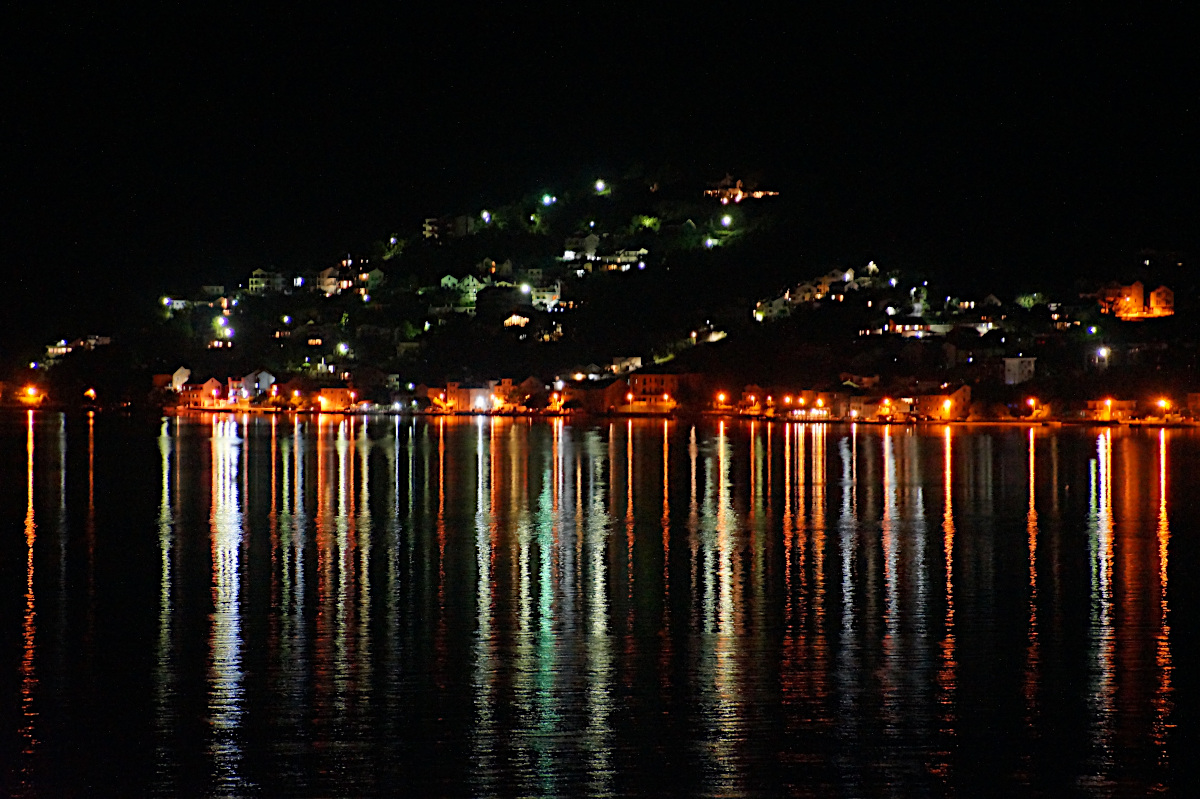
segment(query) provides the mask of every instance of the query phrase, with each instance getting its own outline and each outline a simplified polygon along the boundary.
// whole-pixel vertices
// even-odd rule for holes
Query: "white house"
[[[556,281],[552,285],[544,287],[538,287],[532,288],[530,293],[531,301],[534,307],[543,310],[550,310],[554,308],[560,300],[561,294],[560,282]]]
[[[283,291],[285,283],[283,275],[277,272],[270,271],[259,268],[251,273],[248,283],[248,292],[254,294],[279,293]]]
[[[575,260],[580,259],[593,260],[596,256],[596,251],[600,242],[599,236],[593,233],[579,234],[567,238],[564,243],[564,260]]]
[[[1026,357],[1004,357],[1004,376],[1006,385],[1018,385],[1034,378],[1036,357]]]

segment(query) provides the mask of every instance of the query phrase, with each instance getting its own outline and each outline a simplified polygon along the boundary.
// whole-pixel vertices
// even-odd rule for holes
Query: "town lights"
[[[481,212],[481,218],[485,224],[490,224],[492,217],[489,211],[485,210]]]
[[[732,218],[730,215],[726,215],[721,218],[721,223],[723,227],[728,228],[732,225]]]
[[[718,393],[717,398],[718,402],[723,404],[726,400],[726,394],[722,393]]]
[[[541,199],[542,206],[549,206],[557,202],[557,198],[549,194],[544,194]]]
[[[1112,400],[1111,398],[1107,398],[1106,397],[1105,402],[1106,407],[1111,408],[1112,404]]]
[[[626,394],[626,400],[631,403],[633,400],[633,394],[634,393],[630,392]]]
[[[669,395],[668,393],[664,393],[662,397],[664,402],[669,402]]]
[[[890,398],[884,398],[881,403],[885,406],[890,406],[891,402]]]
[[[605,192],[607,188],[605,181],[601,180],[597,180],[594,185],[596,192],[601,193]]]
[[[1036,398],[1031,397],[1027,400],[1027,404],[1031,408],[1035,408],[1037,404]]]
[[[1100,347],[1097,351],[1098,358],[1107,359],[1110,353],[1109,347]]]
[[[301,392],[298,390],[294,390],[293,393],[293,398],[298,398],[301,396]]]
[[[94,388],[90,388],[84,392],[84,396],[92,400],[95,400],[97,395]]]
[[[824,400],[822,399],[818,399],[816,404],[819,408],[824,406]]]
[[[28,386],[25,390],[26,395],[30,397],[34,397],[38,395],[38,389],[32,386]]]
[[[791,396],[789,395],[785,395],[784,400],[785,404],[786,404],[790,405],[792,400]]]
[[[951,410],[952,406],[952,402],[949,398],[943,402],[943,408],[947,413]]]
[[[1162,398],[1157,401],[1157,406],[1164,411],[1169,409],[1171,405],[1170,401],[1164,398]]]

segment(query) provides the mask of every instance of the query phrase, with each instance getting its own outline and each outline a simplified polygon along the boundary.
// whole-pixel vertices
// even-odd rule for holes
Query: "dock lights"
[[[631,403],[633,400],[633,394],[634,393],[630,392],[626,394],[626,400]]]
[[[723,393],[718,393],[717,398],[718,402],[724,404],[727,398],[726,394],[722,392]]]

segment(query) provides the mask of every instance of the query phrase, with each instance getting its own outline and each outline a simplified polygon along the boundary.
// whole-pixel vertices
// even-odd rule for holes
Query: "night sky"
[[[864,253],[937,270],[981,275],[1090,274],[1100,265],[1133,264],[1141,248],[1190,253],[1198,238],[1197,71],[1188,18],[1155,17],[1131,6],[1122,16],[1099,16],[1085,4],[1028,14],[968,9],[953,18],[820,10],[803,3],[784,16],[749,4],[720,4],[711,10],[673,4],[657,10],[489,5],[443,4],[398,4],[386,13],[222,10],[202,3],[162,12],[135,5],[86,12],[39,9],[8,20],[3,175],[9,198],[3,245],[23,332],[45,338],[65,319],[91,318],[132,286],[139,301],[161,290],[260,265],[288,266],[334,256],[435,214],[472,210],[586,173],[617,174],[632,162],[671,163],[701,181],[756,172],[796,208],[797,250],[855,261]]]

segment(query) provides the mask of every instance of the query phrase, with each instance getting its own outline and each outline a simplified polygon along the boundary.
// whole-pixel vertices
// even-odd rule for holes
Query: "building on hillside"
[[[911,397],[869,396],[851,396],[849,404],[849,417],[856,421],[904,421],[910,416],[915,400]]]
[[[563,260],[567,261],[582,260],[595,260],[596,252],[600,242],[600,237],[592,231],[571,236],[564,241],[564,249]]]
[[[965,384],[954,388],[948,387],[938,392],[918,393],[914,398],[913,412],[918,418],[941,421],[966,419],[969,414],[971,405],[971,387]]]
[[[1136,400],[1120,400],[1109,398],[1104,399],[1088,400],[1085,418],[1102,422],[1127,420],[1134,417],[1136,413]]]
[[[1110,314],[1126,321],[1132,321],[1170,316],[1174,313],[1174,292],[1166,286],[1160,286],[1146,295],[1144,286],[1139,280],[1129,285],[1114,283],[1103,286],[1095,295],[1102,313]]]
[[[343,412],[349,410],[355,403],[357,399],[357,394],[354,390],[347,387],[323,387],[317,393],[317,403],[321,412]]]
[[[1036,357],[1029,356],[1003,357],[1004,369],[1004,381],[1006,385],[1018,385],[1034,378]]]
[[[183,385],[180,392],[181,396],[179,405],[183,407],[211,409],[225,406],[223,400],[225,388],[224,384],[213,376],[200,383],[187,383]]]
[[[625,380],[618,378],[608,380],[575,382],[565,385],[562,391],[563,403],[568,410],[577,409],[592,413],[612,413],[628,404],[629,386]]]
[[[283,293],[285,286],[285,277],[280,273],[259,268],[254,270],[249,277],[247,291],[252,294],[260,295],[271,293]]]

